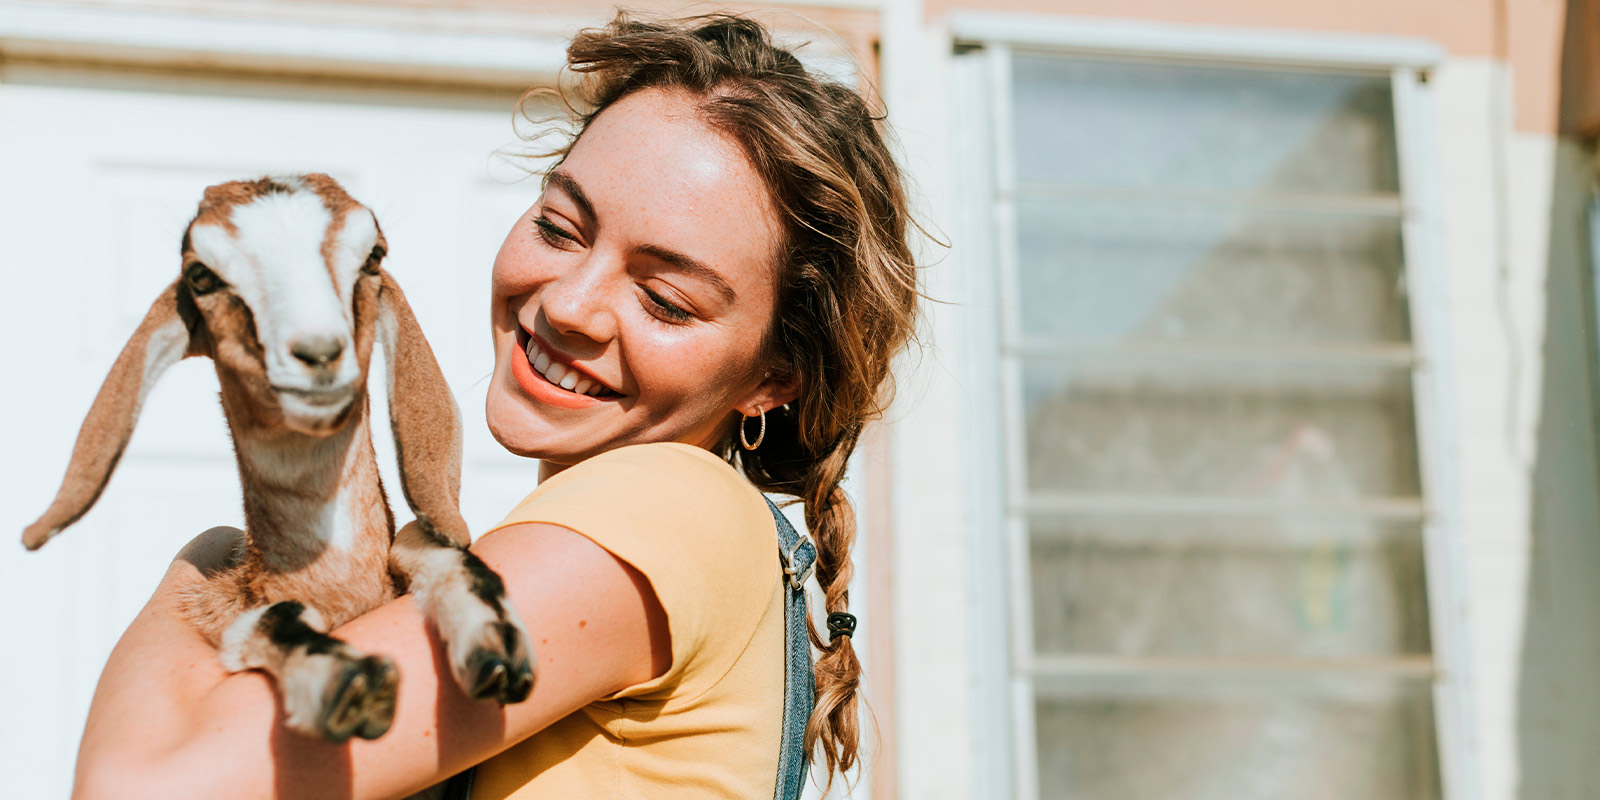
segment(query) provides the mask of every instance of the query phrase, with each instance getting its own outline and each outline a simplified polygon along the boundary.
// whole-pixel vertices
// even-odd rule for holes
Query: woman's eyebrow
[[[581,187],[573,178],[559,170],[548,173],[547,181],[565,193],[578,207],[580,214],[586,218],[586,222],[593,224],[596,218],[594,206]]]
[[[635,247],[635,252],[650,256],[671,266],[708,282],[721,294],[725,302],[732,303],[737,297],[736,292],[721,274],[706,264],[685,254],[652,244],[646,244]]]
[[[688,255],[656,245],[647,244],[635,248],[636,252],[653,257],[674,267],[708,282],[721,294],[725,302],[732,302],[737,299],[737,294],[724,277],[711,267]],[[571,176],[558,169],[549,173],[547,179],[549,183],[562,191],[578,206],[579,213],[586,218],[586,222],[592,224],[596,218],[594,207],[582,188]]]

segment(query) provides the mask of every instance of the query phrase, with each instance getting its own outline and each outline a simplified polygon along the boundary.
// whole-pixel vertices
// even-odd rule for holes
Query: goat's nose
[[[323,368],[338,360],[343,351],[343,343],[338,336],[317,335],[295,340],[290,347],[292,354],[311,368]]]

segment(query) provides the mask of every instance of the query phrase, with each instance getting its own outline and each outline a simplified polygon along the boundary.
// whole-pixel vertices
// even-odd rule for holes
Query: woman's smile
[[[518,329],[515,341],[524,358],[509,356],[512,374],[519,386],[542,402],[565,408],[588,408],[606,401],[620,400],[623,396],[591,373],[562,355],[524,329]]]

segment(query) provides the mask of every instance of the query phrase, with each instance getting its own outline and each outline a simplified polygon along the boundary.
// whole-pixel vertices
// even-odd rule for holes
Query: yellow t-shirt
[[[602,798],[664,800],[675,798],[770,798],[774,792],[780,742],[783,693],[783,603],[775,524],[761,494],[731,466],[702,448],[660,442],[621,448],[576,464],[543,483],[496,527],[533,521],[556,524],[584,535],[646,575],[666,616],[671,637],[671,664],[664,674],[585,707],[479,766],[474,782],[473,798]]]

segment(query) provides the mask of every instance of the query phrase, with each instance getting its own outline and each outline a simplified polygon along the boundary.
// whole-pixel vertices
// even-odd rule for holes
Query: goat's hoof
[[[341,743],[354,736],[372,740],[386,733],[393,721],[398,683],[398,671],[389,659],[379,656],[343,661],[331,684],[317,720],[317,730],[326,741]]]
[[[361,724],[355,735],[368,740],[376,739],[386,733],[392,724],[395,712],[399,677],[398,670],[390,659],[379,656],[369,656],[361,660],[367,675],[370,688],[365,698]]]
[[[533,683],[533,667],[526,634],[515,621],[503,621],[488,626],[478,646],[471,649],[465,659],[465,668],[458,677],[464,690],[475,700],[495,700],[503,704],[522,702],[530,695]]]
[[[365,696],[368,686],[368,677],[358,661],[344,661],[335,676],[330,691],[324,700],[317,721],[317,729],[326,740],[339,744],[349,739],[360,725]]]

